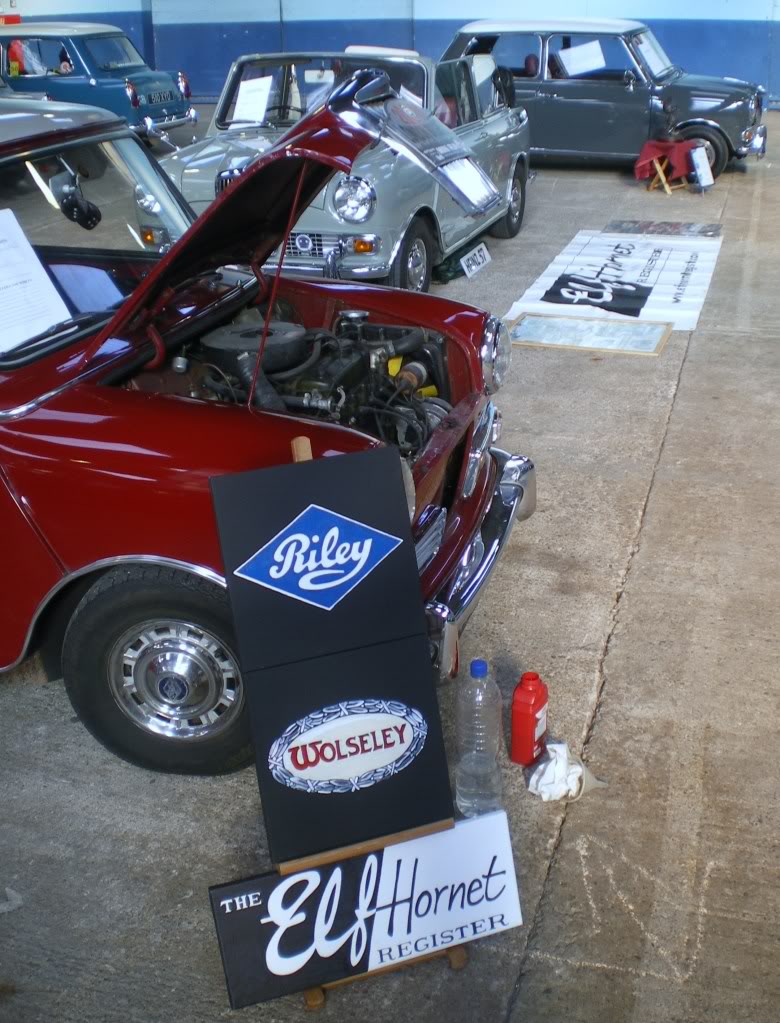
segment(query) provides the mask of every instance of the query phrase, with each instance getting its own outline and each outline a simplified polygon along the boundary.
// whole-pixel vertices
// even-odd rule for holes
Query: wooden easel
[[[450,818],[430,824],[314,855],[276,864],[275,868],[280,875],[284,876],[303,870],[324,866],[337,861],[374,852],[389,846],[419,838],[454,827],[454,820]],[[317,1011],[325,1005],[326,991],[347,984],[364,980],[379,974],[393,972],[413,964],[447,956],[451,970],[464,969],[468,961],[468,949],[464,944],[450,948],[438,950],[405,963],[391,964],[371,972],[330,982],[304,990],[304,1003],[307,1011]],[[291,439],[293,462],[311,461],[313,455],[309,436],[302,435]]]
[[[687,187],[688,183],[686,175],[683,181],[676,184],[671,184],[671,179],[667,177],[666,172],[669,166],[669,158],[665,156],[661,158],[654,158],[653,163],[656,173],[646,190],[651,191],[660,186],[663,187],[667,195],[671,195],[673,190]]]

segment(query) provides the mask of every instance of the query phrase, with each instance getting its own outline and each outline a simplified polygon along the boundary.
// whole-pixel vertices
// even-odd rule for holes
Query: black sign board
[[[522,923],[506,814],[499,812],[460,822],[452,829],[332,864],[281,877],[269,874],[210,888],[209,892],[232,1008],[236,1008],[330,982],[394,966],[475,938],[492,935]]]
[[[212,488],[252,725],[258,776],[271,855],[278,864],[452,818],[453,810],[419,580],[397,451],[384,447],[363,453],[327,458],[213,479]]]

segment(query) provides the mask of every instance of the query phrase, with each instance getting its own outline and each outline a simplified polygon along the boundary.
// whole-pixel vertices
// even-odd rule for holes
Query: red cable
[[[264,348],[267,338],[269,326],[275,303],[279,279],[281,274],[288,241],[291,230],[294,224],[304,178],[307,167],[305,160],[301,169],[287,226],[281,248],[280,255],[275,275],[264,325],[263,332],[257,356],[248,399],[248,407],[252,407],[256,384],[260,369]],[[260,271],[253,266],[256,275],[260,280]]]

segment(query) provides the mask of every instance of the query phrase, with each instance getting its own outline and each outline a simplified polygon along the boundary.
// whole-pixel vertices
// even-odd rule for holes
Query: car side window
[[[574,34],[553,35],[549,40],[547,70],[547,78],[623,82],[626,70],[636,73],[637,67],[623,39],[619,36]]]
[[[454,128],[477,120],[477,113],[467,66],[463,61],[451,61],[440,64],[436,70],[434,104],[434,115],[448,127]]]
[[[506,67],[510,69],[515,77],[533,79],[539,77],[541,62],[541,39],[538,35],[527,33],[508,33],[500,37],[492,51],[493,57],[499,67]]]
[[[42,40],[33,38],[16,38],[9,42],[6,52],[5,72],[11,77],[24,76],[41,76],[47,74],[48,68],[41,54],[41,46]]]

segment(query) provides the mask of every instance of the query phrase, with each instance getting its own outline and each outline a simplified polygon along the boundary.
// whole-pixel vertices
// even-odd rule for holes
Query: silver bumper
[[[152,137],[157,137],[170,129],[196,124],[198,120],[198,112],[191,106],[184,115],[157,118],[147,117],[137,124],[131,125],[131,129],[141,135],[146,135]]]
[[[338,268],[339,279],[348,280],[379,280],[387,277],[390,272],[390,267],[385,261],[378,261],[374,263],[355,266],[340,264]],[[330,276],[326,263],[313,260],[301,261],[285,258],[283,269],[283,275],[295,278],[325,278]],[[270,273],[275,273],[278,265],[277,261],[269,261],[263,265],[263,270]]]
[[[760,160],[766,155],[767,141],[768,134],[766,125],[761,124],[754,130],[749,130],[743,134],[743,140],[744,144],[737,149],[736,153],[738,157],[744,157],[753,154]]]
[[[497,464],[497,479],[492,499],[482,523],[470,540],[457,571],[435,600],[425,606],[434,662],[442,677],[453,677],[458,667],[458,637],[465,627],[511,533],[514,523],[529,518],[536,509],[536,487],[535,468],[531,459],[492,448],[491,454]]]

